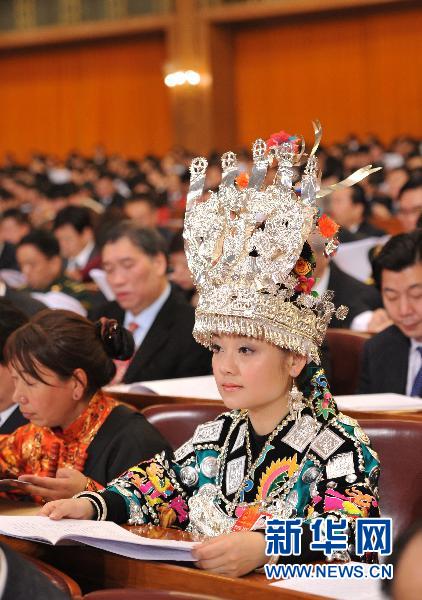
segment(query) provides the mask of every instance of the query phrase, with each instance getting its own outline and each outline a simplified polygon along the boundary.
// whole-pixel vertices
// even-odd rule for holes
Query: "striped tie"
[[[116,373],[111,383],[112,385],[117,384],[122,382],[129,366],[133,358],[133,355],[130,359],[122,361],[123,360],[115,360],[113,361],[116,367]],[[138,329],[139,325],[135,322],[128,323],[127,329],[132,333],[133,333]]]
[[[414,397],[421,397],[422,393],[422,365],[415,377],[412,387],[411,393],[410,395]],[[418,346],[417,349],[422,358],[422,346]]]

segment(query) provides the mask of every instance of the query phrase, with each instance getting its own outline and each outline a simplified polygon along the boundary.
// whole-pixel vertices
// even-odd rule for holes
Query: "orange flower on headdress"
[[[339,229],[339,225],[332,219],[328,215],[322,214],[318,221],[318,227],[320,232],[323,237],[327,238],[331,238],[337,233]]]
[[[300,257],[296,263],[294,269],[295,273],[299,275],[306,276],[312,269],[311,264],[307,261],[301,257]]]
[[[244,189],[242,188],[246,188],[249,182],[249,177],[248,173],[244,172],[243,172],[237,177],[236,177],[235,181],[238,187]]]

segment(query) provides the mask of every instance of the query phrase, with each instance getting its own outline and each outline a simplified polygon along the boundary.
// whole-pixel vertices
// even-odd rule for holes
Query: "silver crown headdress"
[[[334,187],[320,189],[316,153],[321,137],[321,127],[317,120],[314,124],[315,142],[307,160],[298,192],[293,185],[294,167],[299,164],[304,152],[303,138],[299,152],[298,139],[292,138],[270,147],[260,138],[253,144],[253,169],[245,188],[239,185],[239,169],[235,153],[229,151],[222,156],[222,180],[218,190],[207,197],[203,194],[207,164],[206,158],[195,158],[190,166],[191,178],[184,225],[185,248],[189,267],[199,294],[193,335],[198,342],[209,348],[213,334],[235,334],[261,339],[306,356],[319,363],[318,351],[333,313],[343,319],[347,313],[346,307],[334,308],[332,292],[326,292],[320,298],[311,288],[312,279],[306,276],[310,267],[308,260],[302,256],[306,241],[316,228],[320,229],[317,199],[339,187],[347,187],[359,181],[372,172],[371,166],[365,167]],[[264,189],[264,182],[269,167],[275,159],[279,165],[272,183]],[[339,242],[330,233],[326,248],[328,253],[334,252]]]

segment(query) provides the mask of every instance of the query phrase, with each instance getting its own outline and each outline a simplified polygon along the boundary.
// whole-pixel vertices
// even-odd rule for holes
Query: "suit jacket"
[[[356,232],[352,232],[347,229],[348,228],[340,227],[338,238],[341,243],[346,243],[360,240],[371,237],[380,237],[386,235],[385,231],[375,227],[367,221],[362,221],[358,228]]]
[[[38,312],[47,308],[43,303],[31,297],[29,293],[23,291],[17,290],[11,288],[6,286],[6,289],[4,297],[6,299],[14,306],[30,317],[34,315]]]
[[[0,242],[0,269],[10,269],[18,271],[19,267],[16,260],[15,247],[11,244],[6,242],[4,244]]]
[[[357,393],[391,393],[406,394],[406,389],[410,341],[397,327],[393,325],[376,335],[365,343],[362,357],[360,378]]]
[[[211,372],[211,353],[195,341],[192,335],[194,323],[194,308],[187,303],[173,288],[169,297],[159,312],[141,345],[137,350],[124,376],[124,383],[162,379],[206,375]],[[102,316],[115,319],[123,325],[125,312],[116,302],[109,302],[99,309],[93,310],[89,315],[94,321]]]
[[[0,427],[0,434],[9,434],[14,432],[18,428],[28,423],[28,420],[24,418],[21,412],[17,406],[15,409],[4,423]]]
[[[343,304],[349,307],[349,313],[345,320],[341,321],[334,316],[329,327],[342,328],[349,328],[354,318],[359,314],[368,310],[373,310],[382,307],[382,301],[380,293],[374,286],[366,284],[358,280],[341,270],[333,261],[330,265],[330,275],[328,283],[328,290],[332,290],[335,294],[334,298],[336,306]]]
[[[359,238],[362,239],[370,237],[380,237],[386,235],[386,233],[384,230],[377,228],[367,221],[362,221],[358,228],[356,233]]]

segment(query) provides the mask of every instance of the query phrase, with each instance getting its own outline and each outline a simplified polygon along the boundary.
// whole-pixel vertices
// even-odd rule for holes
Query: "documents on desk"
[[[0,516],[0,534],[12,537],[47,543],[54,545],[74,542],[91,546],[130,558],[149,560],[192,561],[191,550],[196,544],[195,542],[161,539],[152,539],[133,534],[116,524],[108,521],[99,521],[64,519],[60,521],[54,521],[44,516]]]
[[[195,377],[160,380],[117,385],[105,387],[106,391],[118,393],[144,393],[149,391],[159,395],[207,400],[221,400],[214,377],[211,375]],[[370,394],[339,396],[334,397],[340,410],[345,412],[352,411],[380,412],[385,411],[413,411],[422,410],[422,399],[391,393],[386,394]]]
[[[353,411],[379,412],[386,411],[409,411],[414,412],[419,410],[422,411],[422,399],[394,393],[384,393],[382,394],[371,394],[336,396],[335,399],[340,410],[344,412]]]
[[[143,393],[150,391],[159,395],[167,396],[191,398],[209,400],[221,400],[215,380],[212,375],[204,376],[181,378],[141,382],[129,384],[120,384],[106,387],[104,391],[112,393]]]

